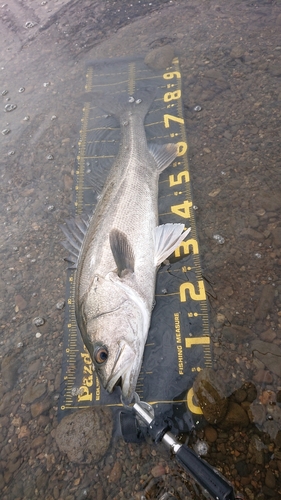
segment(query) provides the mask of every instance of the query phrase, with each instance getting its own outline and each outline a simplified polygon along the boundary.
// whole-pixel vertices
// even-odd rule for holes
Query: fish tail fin
[[[143,120],[148,112],[155,98],[157,91],[157,87],[146,87],[137,91],[132,95],[102,95],[98,95],[91,92],[84,93],[84,101],[89,101],[91,102],[96,101],[98,107],[102,109],[107,113],[114,116],[121,121],[130,113],[137,115]]]

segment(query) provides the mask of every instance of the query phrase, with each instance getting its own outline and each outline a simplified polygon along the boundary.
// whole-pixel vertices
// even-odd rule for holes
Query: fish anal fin
[[[168,223],[156,227],[154,232],[155,250],[155,264],[156,266],[160,265],[163,261],[169,257],[190,232],[191,227],[184,231],[184,224],[178,223]]]
[[[171,163],[176,157],[178,153],[178,149],[176,144],[172,143],[169,143],[164,145],[160,145],[152,143],[151,143],[147,145],[150,153],[153,157],[157,164],[157,165],[159,172],[161,172],[165,170]]]
[[[110,233],[109,238],[111,250],[117,267],[119,277],[123,277],[125,275],[129,272],[134,272],[134,265],[135,261],[133,249],[128,241],[127,236],[123,233],[117,229],[113,229]]]

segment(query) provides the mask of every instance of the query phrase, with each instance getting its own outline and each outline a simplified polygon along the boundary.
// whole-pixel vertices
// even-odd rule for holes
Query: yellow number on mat
[[[164,114],[164,122],[165,128],[169,128],[170,127],[169,120],[172,121],[178,122],[178,123],[182,124],[184,123],[184,119],[173,115],[168,114]]]
[[[182,204],[171,206],[171,212],[184,218],[190,218],[190,209],[192,205],[192,202],[190,201],[185,200]]]
[[[184,255],[185,254],[189,254],[190,252],[190,247],[192,247],[192,252],[193,254],[197,254],[199,253],[198,242],[194,239],[193,238],[186,241],[183,241],[175,251],[175,255],[176,257],[180,257],[181,254],[180,249],[183,248]]]
[[[192,337],[190,338],[185,338],[185,347],[187,348],[191,348],[192,345],[199,345],[210,344],[210,337]]]
[[[166,79],[173,79],[174,77],[179,78],[181,78],[181,76],[180,72],[176,71],[172,72],[171,72],[163,74],[163,78]]]
[[[199,292],[197,293],[194,286],[191,282],[187,282],[180,285],[179,294],[180,292],[180,301],[182,302],[186,302],[187,298],[186,297],[186,292],[188,289],[190,296],[191,300],[206,300],[206,294],[203,280],[200,280],[196,283],[198,283]]]
[[[189,172],[187,171],[183,171],[178,174],[176,180],[175,179],[175,175],[170,175],[169,177],[170,187],[177,185],[182,184],[185,179],[185,182],[189,182]]]
[[[193,388],[192,388],[188,391],[187,396],[187,404],[190,411],[195,414],[202,414],[202,411],[200,407],[194,404],[193,399],[194,395]]]
[[[177,91],[169,92],[165,93],[164,96],[164,102],[170,102],[168,101],[179,99],[181,96],[181,90],[175,90]]]
[[[178,142],[177,145],[178,149],[178,153],[177,156],[182,156],[186,153],[187,149],[188,148],[187,143],[182,141],[183,142]]]

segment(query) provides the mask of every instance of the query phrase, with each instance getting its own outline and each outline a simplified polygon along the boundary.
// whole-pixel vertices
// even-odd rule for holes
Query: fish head
[[[87,320],[87,346],[94,364],[95,369],[102,385],[110,394],[116,385],[120,385],[123,398],[127,401],[131,401],[134,393],[142,362],[143,353],[147,335],[148,326],[144,324],[143,311],[132,302],[127,297],[118,308],[91,319]]]

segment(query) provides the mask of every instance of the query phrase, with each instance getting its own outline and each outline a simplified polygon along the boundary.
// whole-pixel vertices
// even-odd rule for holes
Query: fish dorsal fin
[[[68,219],[65,224],[60,226],[60,227],[67,239],[61,243],[70,253],[70,254],[65,260],[72,264],[68,267],[76,269],[77,265],[78,259],[81,247],[87,230],[89,225],[89,215],[84,215],[82,216],[78,216],[74,218]]]
[[[113,256],[116,263],[119,277],[122,277],[122,273],[126,271],[134,272],[134,265],[135,259],[133,250],[125,234],[120,231],[114,228],[110,233],[109,237],[110,245]]]
[[[154,232],[155,250],[155,264],[156,266],[160,265],[163,261],[169,257],[184,239],[190,232],[191,227],[184,231],[184,224],[178,223],[168,223],[156,227]]]
[[[164,145],[160,145],[152,143],[148,144],[149,153],[154,157],[154,158],[157,164],[159,172],[161,172],[165,170],[171,163],[176,157],[178,153],[178,149],[176,144],[170,143]]]

